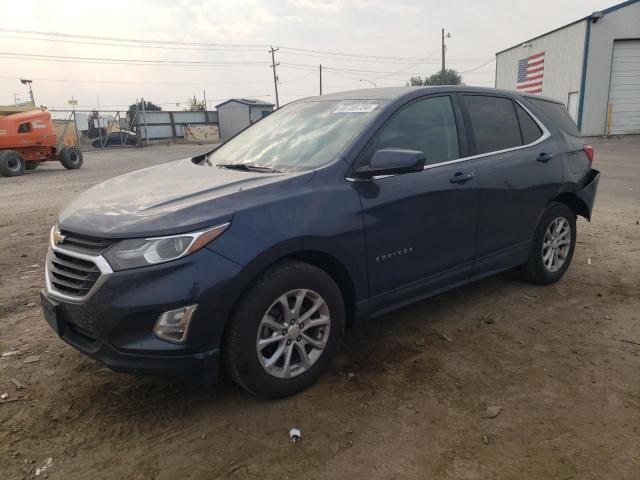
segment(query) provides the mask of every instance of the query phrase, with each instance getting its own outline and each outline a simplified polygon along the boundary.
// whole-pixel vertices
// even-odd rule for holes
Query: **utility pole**
[[[445,54],[446,50],[445,39],[445,30],[446,29],[442,28],[442,74],[446,73],[445,72]],[[451,37],[450,33],[446,33],[446,38],[450,38]]]
[[[208,124],[208,118],[207,111],[208,109],[206,97],[206,92],[207,91],[203,90],[204,104],[205,123],[206,124]]]
[[[144,98],[141,98],[141,105],[143,116],[143,120],[145,131],[146,144],[149,146],[150,142],[149,138],[147,121],[146,112],[145,102]]]
[[[321,97],[322,95],[322,66],[320,63],[319,68],[319,93]]]
[[[279,102],[278,89],[277,85],[278,79],[276,69],[276,67],[280,64],[275,62],[275,52],[279,50],[279,48],[274,48],[273,45],[269,51],[271,53],[272,59],[272,64],[270,65],[273,70],[274,83],[276,103],[276,109],[280,108],[279,107]]]

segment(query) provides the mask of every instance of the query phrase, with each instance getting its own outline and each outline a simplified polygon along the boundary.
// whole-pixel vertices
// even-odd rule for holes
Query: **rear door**
[[[478,163],[479,203],[478,218],[476,275],[481,275],[513,266],[526,261],[531,240],[540,215],[546,205],[559,189],[562,176],[561,152],[542,123],[538,120],[521,104],[509,98],[493,95],[469,94],[463,96],[467,118]]]
[[[422,294],[469,278],[473,264],[478,189],[474,176],[475,161],[460,160],[467,155],[466,142],[459,139],[463,130],[462,119],[454,97],[445,94],[417,100],[401,108],[375,135],[358,164],[367,164],[374,152],[386,148],[398,148],[424,151],[427,161],[426,168],[421,172],[390,176],[355,183],[363,205],[367,247],[371,302],[373,312],[414,299]],[[468,181],[461,181],[461,174],[471,174]]]

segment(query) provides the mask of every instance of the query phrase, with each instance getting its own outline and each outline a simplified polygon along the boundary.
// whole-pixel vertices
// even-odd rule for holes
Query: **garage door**
[[[630,41],[618,41],[614,43],[609,97],[610,111],[607,131],[611,134],[640,134],[640,39]]]

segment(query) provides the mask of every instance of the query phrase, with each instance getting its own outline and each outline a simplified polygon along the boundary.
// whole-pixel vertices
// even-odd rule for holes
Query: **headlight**
[[[194,253],[222,234],[228,228],[229,223],[206,230],[197,232],[164,237],[123,240],[108,250],[104,256],[114,270],[122,270],[140,267],[170,261]]]

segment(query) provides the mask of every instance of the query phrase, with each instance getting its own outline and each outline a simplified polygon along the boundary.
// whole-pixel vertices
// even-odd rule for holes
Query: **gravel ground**
[[[250,397],[227,380],[216,387],[191,386],[160,379],[113,373],[60,341],[44,322],[38,303],[48,231],[59,210],[78,193],[100,181],[122,173],[206,151],[202,146],[155,147],[87,153],[82,170],[69,172],[52,163],[18,178],[0,178],[0,364],[0,393],[9,393],[0,403],[0,479],[34,478],[42,467],[39,478],[70,479],[355,478],[543,479],[633,479],[640,470],[640,229],[640,137],[592,141],[596,149],[595,166],[603,172],[593,223],[581,220],[574,262],[562,281],[550,287],[530,286],[511,271],[455,290],[372,321],[363,331],[348,334],[341,353],[319,383],[300,395],[277,402]],[[302,429],[302,443],[290,444],[287,433],[292,426]]]

